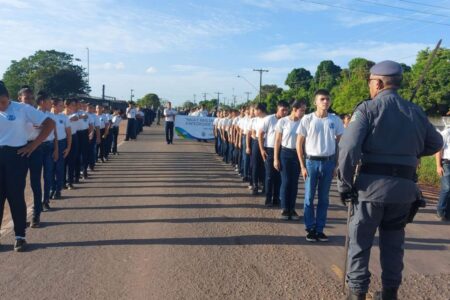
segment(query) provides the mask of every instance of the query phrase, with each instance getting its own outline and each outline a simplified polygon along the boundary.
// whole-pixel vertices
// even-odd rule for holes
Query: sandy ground
[[[313,244],[305,242],[302,222],[286,222],[278,219],[279,210],[262,208],[263,198],[251,196],[245,185],[230,167],[223,164],[213,153],[212,144],[177,140],[173,146],[164,142],[163,127],[151,127],[135,142],[127,142],[119,148],[121,154],[98,168],[89,180],[80,184],[79,189],[65,192],[63,200],[52,202],[54,210],[42,216],[43,228],[28,230],[29,253],[12,253],[12,233],[2,236],[0,250],[0,294],[2,299],[264,299],[342,299],[341,286],[346,209],[339,205],[334,190],[326,232],[330,237],[330,242]],[[434,207],[423,209],[416,223],[408,227],[405,262],[405,279],[401,289],[401,299],[449,299],[450,265],[450,230],[448,224],[439,223],[434,218]],[[371,270],[373,274],[372,292],[379,288],[378,250],[375,246],[372,255]],[[300,188],[298,212],[302,215],[301,204],[304,192]]]

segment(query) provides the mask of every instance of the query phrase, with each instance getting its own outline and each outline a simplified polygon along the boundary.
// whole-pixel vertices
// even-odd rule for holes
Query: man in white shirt
[[[112,117],[111,132],[111,133],[113,140],[112,147],[112,151],[113,155],[117,155],[118,153],[117,151],[118,139],[120,124],[122,120],[122,117],[119,109],[115,109]]]
[[[264,118],[260,129],[259,130],[259,137],[258,139],[261,155],[264,161],[265,171],[265,185],[266,197],[265,206],[268,207],[278,206],[280,203],[280,198],[281,176],[279,172],[274,167],[274,149],[276,132],[275,129],[278,120],[287,116],[289,109],[289,104],[285,101],[280,101],[277,105],[277,112]]]
[[[165,128],[166,140],[167,144],[173,144],[174,127],[175,117],[177,113],[176,111],[172,109],[172,105],[171,102],[167,102],[167,107],[164,111],[165,123]]]
[[[128,109],[127,107],[126,111],[127,121],[128,119],[125,141],[134,140],[136,139],[137,123],[136,118],[136,114],[137,112],[134,106],[134,102],[131,101],[127,104],[129,104]]]
[[[263,120],[266,115],[266,105],[260,102],[256,107],[256,117],[252,123],[251,130],[250,132],[252,136],[251,154],[252,176],[252,195],[257,195],[258,193],[259,186],[261,183],[263,187],[262,189],[264,192],[264,162],[260,152],[259,143],[258,139],[259,139],[260,128],[262,127]]]
[[[304,212],[305,227],[308,234],[306,238],[308,242],[323,241],[328,241],[328,237],[323,232],[326,224],[328,205],[329,207],[329,192],[333,178],[335,174],[337,165],[336,161],[337,157],[336,153],[337,145],[343,133],[344,129],[342,121],[338,116],[328,113],[331,103],[330,93],[326,90],[318,90],[315,94],[315,99],[316,111],[307,115],[302,119],[297,131],[297,152],[301,167],[301,173],[305,181],[305,189]],[[318,197],[317,212],[314,211],[314,197],[317,188]]]
[[[437,216],[438,220],[443,221],[448,221],[450,218],[450,200],[449,202],[450,194],[450,128],[445,128],[441,133],[443,138],[444,146],[442,150],[435,155],[436,159],[437,172],[439,177],[441,178],[441,188],[439,197],[439,201],[437,205]]]
[[[97,158],[97,146],[100,145],[101,141],[100,128],[100,121],[97,115],[96,116],[96,112],[94,104],[89,104],[88,109],[89,122],[92,127],[91,131],[89,133],[89,151],[88,155],[89,169],[92,171],[94,171]]]

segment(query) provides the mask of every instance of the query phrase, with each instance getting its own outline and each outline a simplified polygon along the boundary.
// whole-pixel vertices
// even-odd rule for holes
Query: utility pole
[[[87,74],[88,86],[90,89],[90,51],[88,47],[86,48],[87,52]]]
[[[193,97],[194,101],[193,99],[194,103],[195,106],[196,103],[196,96],[198,95],[194,94]]]
[[[209,93],[204,92],[203,94],[202,92],[203,98],[203,100],[206,101],[207,99],[206,98],[208,94]]]
[[[133,101],[134,95],[133,93],[134,91],[135,90],[131,89],[130,97],[130,101]]]
[[[245,93],[247,96],[247,102],[249,102],[249,97],[251,93],[252,92],[245,92]]]
[[[262,82],[262,74],[265,72],[269,72],[269,70],[259,69],[255,69],[252,71],[259,72],[260,74],[260,79],[259,94],[259,102],[261,102],[261,98]]]
[[[216,92],[217,96],[217,110],[219,110],[220,106],[220,95],[224,93],[218,92]]]

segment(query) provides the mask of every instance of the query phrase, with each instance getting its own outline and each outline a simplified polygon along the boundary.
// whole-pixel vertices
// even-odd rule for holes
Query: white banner
[[[213,125],[214,117],[201,117],[189,116],[177,115],[175,118],[175,137],[178,139],[190,139],[197,140],[195,139],[206,140],[214,140]]]

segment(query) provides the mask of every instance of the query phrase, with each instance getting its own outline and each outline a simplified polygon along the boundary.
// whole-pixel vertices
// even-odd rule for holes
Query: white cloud
[[[295,1],[289,0],[243,0],[243,3],[264,9],[275,10],[287,10],[301,12],[311,12],[327,10],[328,9],[326,6],[312,3],[307,3],[300,0]]]
[[[122,62],[115,63],[107,62],[101,65],[95,65],[94,64],[93,69],[112,70],[121,70],[125,69],[125,64]]]
[[[341,61],[357,57],[363,57],[375,61],[380,61],[386,59],[397,60],[408,56],[412,56],[404,63],[413,63],[415,59],[415,55],[419,51],[431,45],[420,43],[392,43],[372,41],[360,41],[349,44],[345,43],[329,44],[312,44],[296,43],[288,45],[278,45],[267,51],[260,54],[259,56],[261,60],[269,62],[296,61],[303,63],[309,63],[312,61],[319,62],[325,59],[329,59]]]
[[[157,72],[157,69],[154,67],[149,67],[146,69],[146,73],[151,74],[153,74]]]
[[[396,19],[387,16],[365,15],[345,14],[341,14],[337,16],[337,21],[338,21],[345,27],[349,27],[347,28],[370,24],[390,21],[395,21]]]

